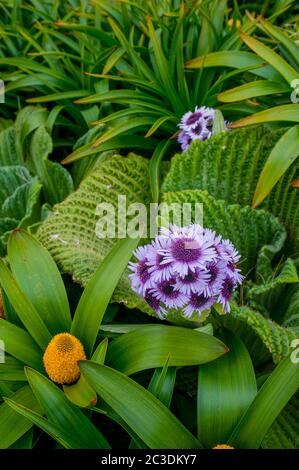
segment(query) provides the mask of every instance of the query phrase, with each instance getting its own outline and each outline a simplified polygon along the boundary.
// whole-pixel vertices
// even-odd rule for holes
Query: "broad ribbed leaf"
[[[8,255],[12,272],[15,278],[23,292],[32,303],[45,323],[51,333],[54,334],[69,331],[71,324],[71,316],[65,289],[60,273],[53,259],[47,251],[35,238],[24,231],[13,231],[8,242]]]
[[[1,128],[0,137],[0,162],[2,166],[19,165],[23,165],[23,160],[22,155],[19,151],[16,144],[16,134],[14,126],[10,126],[5,128],[6,129]]]
[[[262,448],[273,449],[299,449],[299,424],[298,420],[299,406],[299,398],[297,392],[293,397],[274,422],[265,436],[261,444]]]
[[[119,156],[115,156],[107,160],[88,177],[84,181],[76,192],[71,195],[62,203],[56,206],[53,215],[46,220],[39,230],[38,237],[53,256],[59,267],[65,272],[72,274],[73,278],[85,286],[101,262],[116,244],[118,240],[112,237],[106,238],[99,238],[96,234],[99,220],[104,213],[99,204],[111,204],[111,210],[115,209],[115,227],[113,227],[114,216],[110,213],[106,219],[109,230],[118,230],[118,222],[122,223],[123,217],[118,215],[118,197],[122,196],[120,206],[124,200],[124,208],[131,203],[139,203],[146,204],[150,203],[149,172],[149,164],[147,160],[132,154],[126,158]],[[113,297],[114,301],[123,302],[130,307],[140,305],[143,310],[153,313],[143,300],[139,299],[131,290],[127,274],[124,274]],[[128,215],[127,222],[132,221],[132,215]]]
[[[216,359],[227,352],[227,348],[223,343],[213,336],[190,329],[170,326],[158,325],[156,326],[146,326],[135,331],[120,336],[109,345],[106,361],[107,365],[119,370],[128,375],[150,368],[163,367],[169,355],[169,366],[187,366],[196,365],[212,361]]]
[[[160,401],[149,392],[134,381],[123,374],[108,367],[85,361],[80,361],[80,369],[87,379],[97,392],[144,442],[145,444],[154,449],[184,449],[201,448],[200,443]]]
[[[53,148],[52,139],[44,127],[39,127],[35,132],[32,138],[30,146],[30,155],[35,168],[36,173],[43,185],[43,193],[44,191],[46,201],[51,205],[53,205],[64,200],[73,190],[73,184],[72,179],[68,171],[60,165],[47,159]]]
[[[243,206],[251,204],[260,173],[274,145],[281,136],[283,131],[272,132],[263,126],[253,128],[237,130],[213,137],[203,143],[197,139],[185,153],[176,155],[172,160],[171,168],[163,183],[162,190],[173,192],[188,189],[205,189],[214,197],[225,200],[227,204],[239,204]],[[287,227],[292,239],[293,245],[298,245],[299,235],[299,192],[289,184],[295,179],[299,166],[299,161],[292,164],[260,207],[276,215]]]
[[[207,191],[195,190],[186,190],[182,191],[164,193],[163,202],[170,204],[177,203],[181,204],[186,203],[192,204],[193,210],[196,204],[203,204],[203,225],[212,229],[225,238],[231,240],[238,250],[241,256],[240,267],[245,276],[255,268],[257,278],[265,272],[271,271],[271,260],[274,254],[280,251],[285,240],[285,230],[272,215],[264,211],[256,211],[248,207],[242,207],[237,204],[227,206],[223,200],[215,200]]]
[[[237,336],[226,330],[222,332],[219,336],[229,347],[229,352],[224,356],[211,363],[200,366],[198,374],[197,407],[198,436],[205,446],[211,448],[218,444],[225,443],[244,412],[252,401],[256,394],[257,390],[255,375],[253,367],[248,351],[242,342]]]
[[[69,434],[75,434],[75,439],[80,440],[82,447],[90,449],[95,448],[99,449],[102,448],[106,449],[110,447],[108,443],[104,437],[84,414],[81,410],[69,401],[61,389],[48,379],[32,369],[26,368],[26,374],[30,385],[33,392],[43,409],[49,421],[65,430]]]
[[[277,363],[292,351],[291,342],[298,337],[298,333],[291,328],[285,328],[268,318],[266,318],[260,313],[248,307],[244,306],[239,307],[233,302],[231,305],[232,309],[230,314],[216,319],[227,328],[239,335],[247,347],[254,361],[258,363],[267,360],[271,355],[274,363]]]
[[[24,166],[17,165],[15,166],[0,166],[0,240],[2,247],[2,253],[5,254],[5,248],[7,236],[11,230],[19,226],[25,227],[39,220],[39,215],[40,211],[39,204],[39,197],[41,189],[41,185],[36,178],[32,178],[28,170]]]
[[[32,427],[33,423],[26,418],[20,415],[4,402],[0,407],[0,449],[5,449],[9,447],[28,431]],[[28,385],[26,385],[14,394],[10,396],[11,399],[37,412],[41,412],[41,408]]]

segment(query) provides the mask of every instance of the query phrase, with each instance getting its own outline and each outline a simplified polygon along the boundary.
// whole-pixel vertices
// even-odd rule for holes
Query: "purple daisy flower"
[[[205,288],[205,294],[209,296],[213,295],[217,293],[221,287],[224,280],[226,276],[226,266],[227,266],[225,262],[220,260],[214,260],[216,261],[209,262],[206,264],[206,268],[209,274],[209,279]]]
[[[217,250],[217,251],[222,258],[226,259],[226,260],[236,264],[239,260],[240,256],[238,252],[234,246],[229,240],[223,239],[219,245],[218,243]]]
[[[184,130],[180,132],[177,139],[178,141],[181,145],[182,150],[185,151],[188,149],[192,141],[193,140],[191,135],[185,131]]]
[[[196,124],[199,119],[203,118],[203,112],[205,108],[205,107],[198,108],[196,105],[194,112],[190,111],[184,114],[179,125],[180,128],[185,130],[189,130],[190,128]]]
[[[202,119],[206,121],[206,123],[210,123],[214,118],[215,111],[213,108],[209,108],[204,106],[200,107],[200,108],[196,106],[194,112],[190,111],[184,114],[179,125],[180,128],[186,131],[188,131],[196,126],[197,122]]]
[[[166,312],[165,308],[162,307],[160,302],[153,294],[148,291],[150,290],[146,290],[144,295],[144,299],[147,303],[157,314],[160,319],[164,319],[165,316],[167,312]]]
[[[240,269],[237,269],[236,264],[232,262],[228,262],[226,267],[227,271],[227,275],[237,284],[241,284],[243,282],[244,278],[245,277],[241,275],[241,273]]]
[[[188,299],[186,295],[178,290],[175,289],[176,279],[174,276],[173,278],[159,282],[153,289],[150,289],[150,293],[152,293],[158,300],[162,302],[168,307],[177,309],[183,307],[187,300]]]
[[[236,286],[236,284],[231,277],[227,276],[224,280],[220,290],[220,292],[217,301],[222,305],[225,312],[230,312],[230,306],[229,302],[233,292]]]
[[[197,268],[193,271],[189,270],[185,276],[178,276],[176,282],[175,289],[179,290],[185,294],[189,295],[192,293],[198,293],[198,294],[202,293],[205,289],[209,280],[209,273],[205,270]]]
[[[193,140],[199,139],[203,141],[211,137],[215,113],[214,109],[203,106],[199,108],[196,105],[194,112],[190,111],[184,114],[180,122],[179,126],[181,131],[178,137],[178,141],[181,145],[183,151],[187,150]]]
[[[229,302],[233,292],[238,285],[242,283],[243,278],[236,264],[241,257],[231,242],[223,239],[212,230],[193,223],[192,225],[181,227],[172,224],[168,228],[162,227],[159,234],[152,243],[137,249],[134,254],[137,259],[136,263],[128,263],[132,272],[129,276],[131,280],[132,289],[144,298],[147,303],[157,314],[159,318],[164,319],[167,315],[167,309],[182,309],[184,317],[190,318],[195,311],[203,318],[202,312],[209,310],[214,303],[221,303],[225,312],[230,312]]]
[[[171,262],[174,271],[178,273],[181,276],[186,276],[189,270],[194,271],[197,267],[204,268],[206,262],[211,261],[216,257],[216,252],[213,243],[213,239],[207,234],[203,234],[202,229],[199,234],[194,234],[194,226],[184,227],[184,232],[180,233],[177,229],[177,233],[172,233],[172,241],[170,249],[164,251],[165,261],[163,262]]]
[[[197,294],[199,293],[191,293],[190,298],[189,296],[188,304],[184,309],[184,315],[186,318],[190,318],[195,311],[199,314],[200,314],[206,310],[209,310],[215,302],[215,298],[213,297],[206,297],[203,293]]]
[[[166,260],[164,254],[166,250],[170,249],[171,243],[170,238],[162,236],[157,236],[156,238],[149,247],[147,254],[147,259],[148,271],[150,274],[153,281],[158,282],[162,280],[168,280],[173,274],[172,264]]]
[[[190,136],[191,136],[192,140],[199,139],[203,141],[210,137],[211,133],[212,132],[208,129],[206,121],[202,118],[203,119],[198,120],[196,124],[188,131]]]
[[[134,253],[134,256],[138,259],[138,263],[129,262],[129,267],[133,272],[128,276],[131,280],[132,289],[139,294],[143,296],[146,290],[150,287],[152,287],[152,279],[149,271],[147,254],[148,252],[148,246],[143,246],[137,248]]]

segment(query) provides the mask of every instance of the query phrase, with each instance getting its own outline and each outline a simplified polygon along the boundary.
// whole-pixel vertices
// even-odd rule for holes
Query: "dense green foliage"
[[[69,449],[158,448],[203,449],[226,443],[236,448],[298,448],[299,324],[299,194],[298,190],[299,104],[291,101],[292,81],[299,78],[298,7],[293,0],[273,0],[253,3],[231,0],[124,0],[68,1],[2,0],[0,7],[0,77],[5,83],[5,104],[0,103],[0,280],[3,308],[0,304],[0,339],[5,345],[5,363],[0,362],[0,448],[65,448]],[[240,268],[246,279],[231,300],[231,313],[224,315],[218,303],[199,321],[195,313],[188,321],[180,311],[170,309],[162,322],[148,304],[131,289],[127,266],[136,247],[148,243],[148,237],[118,239],[117,226],[122,215],[118,210],[119,197],[126,197],[126,206],[142,203],[148,210],[151,202],[191,204],[203,205],[203,225],[231,240],[241,254]],[[78,381],[55,383],[42,359],[54,335],[68,332],[81,342],[87,358],[78,362]],[[205,141],[195,140],[183,154],[177,142],[178,125],[184,113],[202,105],[217,108],[212,137]],[[116,220],[108,216],[106,230],[116,228],[116,235],[101,239],[97,231],[103,202],[115,209]],[[136,214],[131,213],[125,223],[131,223]],[[230,122],[225,132],[223,118]]]

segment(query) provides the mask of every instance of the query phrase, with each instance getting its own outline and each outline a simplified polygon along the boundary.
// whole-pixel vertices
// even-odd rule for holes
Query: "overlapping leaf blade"
[[[143,370],[158,367],[163,367],[169,355],[169,366],[188,366],[195,365],[211,361],[216,359],[227,352],[226,346],[220,341],[210,335],[189,329],[169,326],[152,326],[148,325],[121,336],[112,342],[108,349],[106,364],[128,375]]]
[[[62,391],[55,384],[45,377],[32,369],[27,368],[26,373],[30,386],[33,392],[50,422],[58,426],[69,434],[75,434],[75,439],[80,441],[82,447],[91,449],[92,448],[109,448],[110,446],[105,438],[84,414],[81,410],[70,402]]]
[[[249,354],[241,340],[235,335],[227,331],[223,331],[219,336],[229,346],[229,351],[226,355],[211,363],[200,366],[198,374],[197,407],[198,436],[205,446],[211,448],[221,443],[225,443],[244,412],[250,404],[255,396],[257,391],[255,375],[252,363]]]
[[[71,316],[66,291],[61,276],[57,267],[51,256],[48,252],[35,238],[24,231],[16,231],[11,234],[8,245],[8,254],[12,271],[14,276],[23,292],[32,303],[52,334],[64,332],[69,330],[71,325]]]
[[[156,397],[132,380],[123,374],[108,367],[95,364],[91,362],[81,362],[80,367],[82,372],[98,393],[119,415],[150,448],[157,449],[185,449],[200,448],[201,446],[199,442]]]

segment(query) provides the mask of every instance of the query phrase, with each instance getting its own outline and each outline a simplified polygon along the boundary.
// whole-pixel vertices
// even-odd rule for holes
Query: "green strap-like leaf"
[[[8,255],[12,272],[22,291],[32,303],[45,323],[51,333],[54,334],[69,331],[71,324],[71,316],[65,289],[60,273],[53,259],[46,249],[32,236],[24,231],[14,231],[9,238],[8,247]]]
[[[260,96],[264,96],[273,94],[278,93],[290,92],[291,88],[288,84],[281,83],[268,80],[258,80],[230,89],[220,93],[217,97],[219,101],[227,103],[249,99],[254,98]]]
[[[230,124],[230,128],[234,129],[250,125],[272,122],[280,121],[293,122],[299,122],[299,104],[285,104],[287,105],[276,106],[240,119]]]
[[[4,344],[6,352],[22,362],[24,364],[29,365],[42,371],[43,370],[42,357],[42,351],[37,345],[28,333],[23,329],[11,323],[7,320],[0,319],[0,337]]]
[[[277,182],[292,164],[299,155],[299,124],[289,129],[279,140],[274,147],[269,156],[263,169],[258,181],[252,205],[256,207],[262,202],[272,189]]]
[[[102,262],[87,285],[81,297],[75,313],[71,329],[71,333],[82,341],[84,345],[86,353],[90,355],[93,349],[94,345],[100,326],[103,317],[112,295],[132,255],[133,250],[138,246],[139,239],[129,239],[121,240],[115,245]]]
[[[252,363],[250,357],[246,348],[242,342],[237,336],[226,330],[220,334],[220,338],[226,343],[229,348],[229,352],[223,357],[211,363],[199,367],[198,377],[197,406],[198,435],[200,439],[206,447],[212,448],[218,444],[225,443],[244,412],[252,401],[256,394],[257,390],[255,375]]]
[[[227,349],[225,345],[213,336],[186,328],[167,326],[162,325],[152,326],[147,325],[142,328],[120,336],[109,345],[106,362],[110,366],[119,370],[128,375],[150,368],[163,367],[169,355],[169,366],[177,366],[196,365],[212,361],[226,353]]]
[[[0,260],[0,282],[8,298],[23,324],[25,325],[28,331],[39,346],[40,346],[43,351],[47,346],[51,339],[51,335],[44,322],[31,302],[21,290],[11,273],[2,260]]]
[[[278,27],[265,20],[261,18],[260,17],[259,21],[262,27],[262,29],[264,29],[275,39],[285,47],[297,62],[299,65],[299,48],[297,43],[293,40]]]
[[[100,449],[102,448],[106,449],[110,447],[108,443],[104,437],[84,414],[81,410],[70,402],[65,395],[62,390],[58,388],[55,384],[45,377],[32,369],[26,368],[26,374],[32,390],[42,407],[49,421],[66,431],[67,434],[73,435],[77,441],[80,440],[82,447],[91,449],[94,448]]]
[[[288,83],[291,83],[295,79],[299,79],[299,73],[286,61],[282,57],[267,46],[261,42],[245,33],[240,34],[242,40],[255,52],[263,59],[268,63],[281,74]]]
[[[87,379],[97,392],[147,445],[151,448],[156,449],[184,449],[201,448],[200,443],[160,401],[137,383],[123,374],[108,367],[82,361],[80,364],[80,369]]]
[[[9,447],[28,431],[32,427],[33,423],[26,418],[20,415],[10,407],[7,403],[3,403],[0,407],[0,449],[5,449]],[[10,398],[19,403],[31,409],[36,412],[40,412],[41,408],[28,385],[26,385],[15,393]]]
[[[148,390],[154,395],[169,409],[173,395],[176,378],[176,373],[177,371],[175,367],[169,367],[169,356],[164,364],[163,368],[157,368],[154,373],[152,377],[149,385]]]
[[[86,443],[84,443],[78,439],[70,433],[66,432],[63,428],[58,425],[51,422],[39,414],[26,407],[19,403],[11,399],[5,399],[5,402],[10,408],[30,422],[31,422],[37,426],[49,435],[65,448],[70,449],[81,449],[86,448]]]
[[[185,68],[218,67],[222,67],[243,68],[252,66],[252,73],[253,73],[267,79],[274,80],[280,79],[280,75],[270,66],[266,65],[263,59],[252,53],[245,51],[228,50],[226,51],[220,51],[214,52],[192,59],[185,64]],[[260,69],[255,67],[260,64]]]
[[[25,382],[26,381],[26,377],[24,371],[24,364],[11,356],[5,355],[5,362],[0,362],[0,380],[9,381],[21,381]]]
[[[228,443],[237,448],[249,448],[254,449],[260,446],[268,430],[276,418],[297,390],[299,386],[299,364],[293,361],[292,354],[282,360],[263,385],[253,401],[237,425],[228,441]]]

